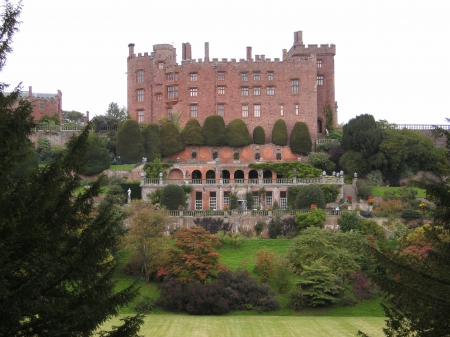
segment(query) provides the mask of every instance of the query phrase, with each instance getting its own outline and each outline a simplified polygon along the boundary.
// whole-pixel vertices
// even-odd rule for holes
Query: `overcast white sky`
[[[267,58],[282,58],[282,49],[290,49],[293,43],[293,31],[302,30],[304,44],[321,44],[332,43],[336,45],[335,68],[336,99],[338,103],[339,123],[345,123],[351,118],[364,113],[373,114],[376,120],[385,119],[392,123],[405,124],[445,124],[445,117],[450,117],[448,99],[450,92],[450,0],[444,0],[280,0],[276,1],[252,0],[174,0],[168,1],[132,0],[23,0],[22,24],[14,39],[13,50],[1,75],[1,81],[15,85],[21,81],[25,91],[32,85],[33,92],[54,93],[59,89],[63,94],[63,110],[90,111],[91,116],[104,113],[110,101],[126,106],[126,61],[129,43],[135,43],[135,53],[151,52],[154,44],[173,43],[177,50],[177,62],[181,61],[181,43],[191,42],[193,58],[204,58],[204,42],[210,42],[210,58],[245,58],[247,46],[253,46],[253,54],[265,54]]]

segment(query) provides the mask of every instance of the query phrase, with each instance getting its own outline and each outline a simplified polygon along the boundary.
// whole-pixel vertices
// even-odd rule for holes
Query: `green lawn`
[[[109,169],[115,171],[130,171],[135,168],[136,168],[136,165],[111,165]]]
[[[211,336],[218,337],[222,336],[243,337],[287,337],[291,336],[320,337],[342,337],[355,336],[359,329],[373,337],[384,336],[381,329],[384,325],[384,318],[380,317],[328,317],[306,316],[261,316],[257,315],[249,316],[193,316],[170,314],[163,315],[149,315],[145,316],[145,322],[141,328],[139,335],[144,336],[155,336],[162,337],[166,336],[201,337]],[[108,330],[114,325],[120,324],[119,316],[105,323],[103,329]]]
[[[384,196],[384,192],[388,190],[392,190],[396,191],[402,188],[400,187],[395,187],[377,186],[369,186],[372,190],[374,198],[375,197],[382,197]],[[418,193],[416,197],[419,198],[424,198],[426,197],[425,192],[425,190],[418,188],[412,188],[415,189]]]

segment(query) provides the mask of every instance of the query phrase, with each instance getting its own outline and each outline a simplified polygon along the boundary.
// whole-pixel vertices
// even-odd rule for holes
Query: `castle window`
[[[225,93],[225,86],[218,86],[218,94],[220,95],[224,95]]]
[[[138,83],[142,83],[144,79],[144,71],[142,70],[138,70],[137,73],[137,81]]]
[[[284,105],[280,105],[280,115],[283,116],[284,116]]]
[[[197,81],[198,78],[197,73],[190,73],[190,81]]]
[[[218,80],[225,80],[225,72],[218,72]]]
[[[293,79],[292,78],[291,83],[292,94],[298,94],[299,92],[299,80],[297,79]]]
[[[257,104],[255,104],[253,108],[254,110],[254,117],[260,117],[261,115],[261,105]]]
[[[142,110],[138,110],[138,122],[144,122],[144,111]]]
[[[256,96],[257,96],[261,95],[261,88],[259,87],[254,87],[253,90],[253,95]]]
[[[317,78],[317,83],[318,87],[319,85],[323,85],[324,83],[324,77],[322,75],[318,75]]]
[[[178,98],[178,86],[176,85],[174,86],[168,86],[167,89],[167,97],[170,98]]]
[[[254,72],[253,75],[253,80],[255,81],[259,81],[260,79],[260,72]]]
[[[274,95],[275,89],[275,87],[271,86],[272,87],[267,87],[267,95]]]
[[[248,116],[248,105],[242,105],[242,116],[243,118],[247,118]]]
[[[172,118],[172,110],[173,112],[172,108],[168,108],[167,111],[167,117],[170,121]]]
[[[159,62],[158,65],[158,69],[163,69],[164,67],[164,62]]]
[[[281,149],[277,149],[276,152],[276,160],[281,160]]]
[[[266,207],[268,206],[272,206],[273,202],[272,192],[267,192],[266,195]]]
[[[144,90],[142,89],[138,89],[137,92],[137,101],[139,102],[143,102],[144,100]]]
[[[274,78],[274,72],[268,72],[268,80],[273,80]]]
[[[249,88],[247,87],[242,87],[241,90],[241,95],[244,96],[248,96],[249,94]]]
[[[157,93],[156,96],[156,100],[161,101],[162,99],[162,94],[161,93]]]
[[[178,78],[178,73],[170,72],[172,73],[167,73],[167,80],[176,80],[177,82]]]
[[[223,104],[218,104],[218,115],[224,117],[224,109],[225,105]]]
[[[216,210],[215,209],[217,208],[216,196],[216,192],[210,192],[209,205],[210,209]]]
[[[248,73],[241,73],[241,77],[242,81],[248,81]]]
[[[197,96],[198,90],[197,88],[190,88],[190,96],[192,97]]]
[[[322,60],[317,60],[317,67],[320,68],[322,67]]]
[[[295,113],[298,117],[299,113],[299,104],[295,104]]]
[[[193,118],[197,118],[198,116],[198,106],[196,105],[190,105],[190,117]]]
[[[40,106],[40,111],[44,111],[45,109],[45,103],[40,103],[39,108]]]

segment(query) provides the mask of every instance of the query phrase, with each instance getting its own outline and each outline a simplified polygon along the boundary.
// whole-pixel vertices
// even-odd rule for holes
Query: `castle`
[[[212,114],[222,115],[227,125],[233,119],[240,118],[245,122],[251,134],[256,126],[263,126],[268,142],[276,119],[285,119],[288,135],[296,122],[301,121],[307,124],[313,141],[326,132],[325,128],[327,120],[323,113],[323,106],[328,103],[332,107],[334,127],[337,122],[334,81],[334,67],[335,45],[304,45],[301,31],[294,32],[294,42],[289,51],[282,50],[282,59],[276,58],[272,60],[264,55],[252,55],[252,48],[247,46],[246,59],[209,59],[209,43],[205,42],[205,55],[203,59],[193,60],[191,43],[183,43],[181,65],[176,62],[176,49],[170,44],[154,44],[152,53],[135,54],[133,43],[128,45],[129,53],[127,60],[127,97],[128,111],[132,118],[141,123],[157,122],[160,117],[171,118],[172,114],[179,114],[181,126],[191,118],[197,118],[202,126],[206,117]]]
[[[46,93],[33,93],[32,86],[29,86],[29,91],[21,91],[19,95],[21,99],[28,100],[31,104],[33,109],[32,114],[33,119],[37,124],[45,115],[52,116],[57,114],[59,120],[62,121],[62,94],[60,90],[57,90],[56,94]]]

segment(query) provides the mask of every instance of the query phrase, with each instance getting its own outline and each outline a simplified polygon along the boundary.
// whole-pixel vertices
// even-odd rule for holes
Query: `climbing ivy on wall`
[[[264,171],[269,170],[275,172],[279,174],[284,178],[293,178],[295,169],[297,173],[297,178],[307,178],[320,177],[323,172],[319,169],[315,168],[311,165],[299,162],[278,162],[276,163],[250,163],[249,166],[250,168]]]

